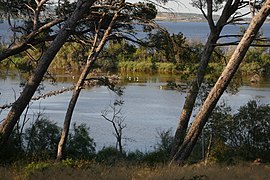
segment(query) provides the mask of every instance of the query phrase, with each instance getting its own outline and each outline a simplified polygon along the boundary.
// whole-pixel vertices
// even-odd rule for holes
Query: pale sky
[[[166,3],[164,6],[171,9],[175,12],[190,13],[200,13],[200,11],[196,8],[192,7],[190,4],[191,0],[168,0],[171,2]],[[127,0],[125,1],[132,2],[146,2],[149,0]],[[165,9],[159,8],[157,7],[159,11],[165,11]],[[150,0],[149,1],[155,2],[158,0]],[[52,1],[56,2],[59,0],[53,0]],[[72,0],[70,1],[74,1],[76,0]]]
[[[164,5],[165,7],[170,8],[173,12],[188,13],[196,13],[201,14],[201,11],[199,9],[195,8],[190,5],[191,1],[192,0],[169,0],[169,2]],[[125,1],[134,2],[147,2],[147,1],[157,2],[157,0],[127,0]],[[161,12],[168,11],[164,9],[162,9],[164,8],[157,7],[157,9]],[[58,0],[51,0],[56,2]]]
[[[168,3],[164,5],[164,6],[169,8],[173,10],[174,12],[187,13],[202,13],[198,9],[191,6],[190,4],[191,0],[174,0],[176,1],[171,1]],[[164,9],[160,8],[157,9],[160,11],[165,11]]]
[[[197,8],[195,8],[190,5],[191,1],[192,0],[169,0],[169,2],[164,5],[166,7],[172,9],[173,12],[188,13],[196,13],[201,14],[201,11]],[[136,2],[140,1],[142,2],[146,2],[149,0],[125,0],[131,2]],[[241,12],[244,13],[250,10],[249,9],[247,6],[247,8],[242,10]],[[167,10],[157,7],[160,12],[163,12]],[[155,2],[158,0],[150,0],[149,1]],[[222,12],[217,12],[217,14],[220,14]]]

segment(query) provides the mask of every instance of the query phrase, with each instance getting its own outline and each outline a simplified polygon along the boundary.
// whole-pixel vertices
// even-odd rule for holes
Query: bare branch
[[[35,13],[34,7],[33,9],[30,5],[29,5],[25,3],[23,4],[34,13]]]

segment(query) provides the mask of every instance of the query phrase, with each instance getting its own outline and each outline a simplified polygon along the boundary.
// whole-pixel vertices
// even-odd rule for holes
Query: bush
[[[96,162],[107,164],[109,165],[114,164],[119,161],[123,158],[125,157],[125,155],[120,153],[120,151],[113,147],[105,147],[97,153],[95,158]]]
[[[22,135],[19,131],[20,127],[17,126],[12,132],[12,133],[8,140],[7,144],[3,147],[0,148],[0,162],[3,163],[10,163],[19,159],[21,159],[25,158],[25,150],[22,142],[23,134]]]
[[[72,158],[75,159],[91,159],[95,153],[95,147],[96,145],[94,141],[89,135],[89,127],[85,124],[84,123],[78,126],[74,122],[73,127],[74,133],[70,133],[68,138],[66,147],[65,152],[67,156]]]
[[[237,113],[233,115],[231,113],[231,108],[223,105],[223,107],[218,106],[213,112],[209,120],[206,125],[205,130],[206,138],[206,142],[211,144],[211,149],[210,154],[212,159],[216,161],[221,162],[227,161],[233,158],[239,159],[246,160],[250,161],[259,158],[266,162],[270,162],[269,146],[270,138],[270,106],[262,104],[259,105],[257,101],[251,100],[245,105],[240,107]],[[212,140],[210,141],[211,137],[212,135]]]
[[[57,146],[59,141],[60,135],[60,129],[56,124],[42,116],[39,116],[37,120],[33,123],[31,127],[27,128],[25,131],[26,151],[27,155],[35,158],[40,159],[54,158],[57,151]]]
[[[231,139],[231,146],[237,150],[237,154],[242,157],[246,160],[252,160],[260,158],[266,161],[270,162],[269,146],[270,138],[270,106],[262,104],[258,106],[258,102],[252,100],[247,103],[247,105],[240,107],[239,112],[234,115],[233,130],[230,135]]]
[[[20,127],[16,127],[13,132],[6,146],[0,149],[0,159],[1,163],[10,163],[17,160],[36,160],[34,161],[54,159],[56,155],[58,144],[60,137],[60,128],[54,123],[47,118],[39,114],[37,118],[31,126],[25,129],[24,133],[21,133]],[[76,159],[90,159],[94,157],[95,151],[95,144],[93,139],[89,135],[89,129],[86,124],[82,124],[78,126],[74,123],[74,132],[69,134],[66,146],[66,150],[64,153],[69,157]]]

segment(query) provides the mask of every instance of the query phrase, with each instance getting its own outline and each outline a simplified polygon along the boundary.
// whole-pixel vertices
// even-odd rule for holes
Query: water
[[[165,75],[153,76],[144,74],[140,76],[131,75],[123,76],[125,80],[125,92],[123,98],[125,102],[122,111],[124,115],[127,127],[124,131],[124,137],[134,140],[125,142],[125,150],[134,150],[138,149],[143,151],[152,150],[157,141],[157,131],[172,129],[173,132],[177,125],[179,115],[185,99],[185,94],[177,91],[161,90],[159,85],[165,85],[167,80],[179,81],[178,76]],[[104,87],[94,87],[96,88],[86,89],[82,91],[75,110],[72,122],[81,123],[86,123],[90,128],[90,134],[94,139],[97,145],[97,150],[104,146],[115,145],[115,139],[113,135],[113,129],[111,125],[101,117],[101,112],[108,107],[108,105],[114,101],[115,95]],[[30,118],[30,122],[33,120],[32,115],[40,111],[44,112],[51,120],[62,126],[67,106],[71,96],[71,92],[62,93],[64,94],[33,102],[29,111],[28,117]],[[241,87],[236,95],[225,94],[221,97],[236,111],[242,105],[246,103],[251,99],[257,99],[264,103],[270,103],[270,79],[266,79],[263,83],[258,86],[252,86],[247,82]],[[158,22],[166,27],[172,33],[182,32],[188,38],[196,40],[205,40],[209,32],[206,22]],[[20,80],[16,77],[9,77],[5,79],[0,79],[0,105],[11,103],[19,96],[19,92],[22,90],[19,86]],[[48,92],[52,90],[58,90],[65,87],[70,87],[72,83],[72,78],[63,76],[57,85],[52,85],[45,81],[45,89],[42,93]],[[6,21],[0,25],[0,32],[1,40],[7,41],[11,35],[8,31],[8,27]],[[223,34],[236,34],[239,30],[239,26],[230,25],[223,30]],[[262,29],[265,35],[270,36],[270,24],[265,24]],[[0,113],[0,120],[4,119],[8,111],[5,110]],[[131,76],[134,81],[129,81],[129,76]],[[137,76],[139,81],[135,81]]]
[[[205,41],[207,38],[209,34],[209,28],[207,22],[173,22],[161,21],[157,21],[157,23],[163,27],[165,27],[170,33],[174,33],[177,34],[181,31],[185,37],[192,40]],[[8,42],[12,34],[8,25],[7,21],[3,21],[3,23],[0,23],[0,37],[3,39],[0,39],[1,41]],[[246,23],[245,25],[229,25],[225,26],[221,34],[222,35],[235,35],[239,34],[240,30],[240,26],[248,27]],[[262,26],[261,31],[265,37],[270,37],[270,23],[266,23]],[[236,40],[233,38],[224,38],[220,40],[223,42],[227,42],[232,40]],[[139,33],[139,37],[144,36],[143,33]],[[16,22],[17,24],[20,22]]]
[[[129,151],[138,149],[142,151],[152,150],[158,140],[157,135],[157,131],[172,129],[173,132],[177,125],[179,115],[185,99],[185,93],[168,90],[161,90],[159,85],[165,85],[167,80],[176,80],[178,76],[161,75],[159,76],[146,76],[148,77],[139,76],[137,81],[129,81],[127,77],[123,77],[125,80],[125,92],[123,97],[124,103],[122,111],[127,126],[124,130],[124,136],[133,140],[125,142],[125,149]],[[94,139],[97,144],[97,149],[100,149],[104,146],[115,145],[115,139],[113,135],[113,129],[110,123],[104,120],[101,116],[101,112],[107,108],[115,100],[115,94],[111,92],[105,87],[95,87],[90,89],[86,89],[82,91],[75,109],[72,122],[81,123],[86,123],[90,128],[90,134]],[[65,92],[63,94],[33,102],[30,109],[28,116],[31,122],[34,113],[41,111],[53,121],[62,126],[67,106],[71,96],[72,92]],[[251,99],[257,99],[264,103],[270,103],[270,80],[266,80],[258,87],[252,87],[247,84],[241,87],[239,92],[235,95],[228,94],[224,94],[223,99],[236,111],[239,107],[247,102]],[[7,78],[6,80],[0,80],[1,86],[0,105],[11,102],[15,99],[14,91],[18,97],[20,89],[19,86],[19,80]],[[56,85],[52,85],[45,81],[45,89],[41,92],[44,93],[53,90],[71,86],[72,83],[62,82]],[[0,119],[3,119],[8,111],[3,111],[0,115]]]
[[[176,22],[158,21],[158,25],[159,24],[167,29],[170,33],[174,33],[176,34],[180,32],[182,32],[185,37],[192,40],[205,41],[207,38],[209,34],[209,28],[207,22]],[[244,26],[246,29],[248,26],[247,24],[239,25],[232,25],[230,24],[225,26],[221,34],[222,35],[235,35],[239,34],[240,30],[240,26]],[[265,23],[262,27],[260,32],[266,37],[270,37],[270,25],[269,23]],[[222,42],[226,42],[236,40],[235,38],[224,38],[220,39]]]

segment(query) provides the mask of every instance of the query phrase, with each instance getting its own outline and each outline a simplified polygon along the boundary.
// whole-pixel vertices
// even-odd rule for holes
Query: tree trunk
[[[200,134],[212,111],[216,105],[219,99],[223,93],[226,89],[237,70],[245,55],[250,45],[254,39],[257,33],[267,17],[270,13],[270,0],[267,0],[257,15],[253,17],[251,23],[233,54],[229,62],[209,94],[207,98],[200,109],[193,122],[182,144],[179,148],[177,152],[172,159],[171,164],[173,163],[182,164],[188,157],[192,151],[195,144]]]
[[[211,150],[213,143],[213,133],[211,133],[208,144],[206,155],[204,161],[204,165],[207,165],[208,163],[209,158],[210,156]]]
[[[72,97],[69,103],[65,118],[63,127],[60,140],[58,144],[57,158],[57,162],[63,158],[63,154],[65,146],[69,131],[69,129],[72,117],[81,89],[86,78],[94,61],[96,60],[99,54],[102,50],[111,32],[113,26],[118,16],[118,12],[116,12],[110,24],[104,34],[100,42],[99,43],[98,47],[95,47],[97,42],[97,39],[99,28],[98,29],[93,47],[89,56],[88,55],[87,63],[84,68],[83,72],[82,72],[74,90],[73,91]],[[100,24],[101,26],[101,21]]]
[[[0,148],[5,144],[9,137],[16,123],[19,119],[24,110],[29,103],[36,90],[40,83],[50,64],[59,50],[65,42],[69,36],[70,32],[74,29],[77,24],[78,20],[82,18],[90,7],[96,0],[78,0],[76,9],[72,14],[67,20],[63,28],[41,58],[34,72],[31,76],[19,98],[16,100],[7,116],[4,120],[0,126]]]
[[[215,33],[215,34],[211,33],[206,44],[205,43],[205,48],[201,58],[200,65],[195,79],[194,79],[188,92],[186,98],[180,117],[178,121],[178,125],[174,136],[174,140],[172,148],[171,156],[173,157],[184,138],[188,125],[194,106],[199,90],[204,78],[205,72],[207,67],[213,51],[215,47],[214,46],[216,43],[218,39],[220,32]]]
[[[189,90],[187,94],[186,98],[180,117],[178,121],[178,125],[175,133],[174,138],[171,154],[171,158],[174,156],[184,139],[190,118],[192,114],[199,91],[204,78],[207,67],[213,52],[216,44],[219,38],[221,32],[224,26],[227,22],[233,13],[237,10],[238,6],[239,0],[234,2],[234,4],[232,0],[229,0],[224,7],[222,14],[215,26],[212,17],[212,12],[208,12],[208,18],[207,18],[210,30],[210,34],[207,41],[203,52],[201,57],[200,64],[199,68],[197,72],[196,77],[193,81]],[[212,8],[209,8],[208,11],[212,11]],[[212,6],[211,2],[208,6]]]

